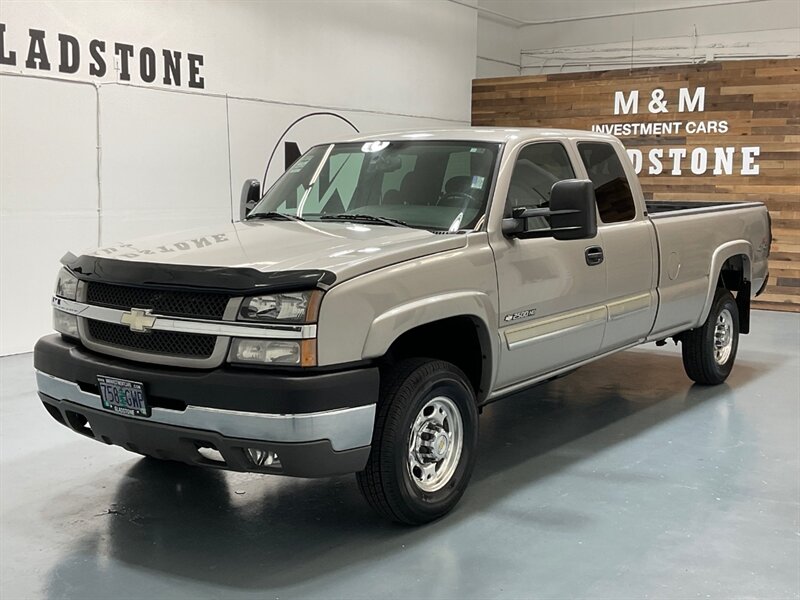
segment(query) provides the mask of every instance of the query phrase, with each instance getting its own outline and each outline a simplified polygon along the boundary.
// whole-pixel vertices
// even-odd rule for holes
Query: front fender
[[[473,291],[460,291],[439,294],[411,301],[397,306],[377,316],[370,326],[362,354],[365,359],[383,356],[395,340],[404,333],[416,327],[451,317],[466,316],[475,317],[481,321],[487,332],[491,331],[489,323],[497,323],[497,317],[487,294]],[[495,348],[492,348],[492,356],[496,355]],[[489,335],[490,340],[494,337]]]

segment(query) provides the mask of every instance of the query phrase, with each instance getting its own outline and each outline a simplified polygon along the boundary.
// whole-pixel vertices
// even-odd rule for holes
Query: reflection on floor
[[[454,514],[419,530],[394,526],[375,517],[360,498],[352,477],[304,480],[219,472],[159,463],[75,435],[48,417],[35,397],[30,354],[0,359],[2,390],[0,401],[2,598],[324,598],[715,597],[796,598],[800,593],[799,490],[800,315],[756,312],[751,336],[743,337],[737,367],[726,385],[710,388],[689,385],[676,349],[648,346],[599,361],[563,379],[490,405],[482,416],[478,465],[469,489]]]

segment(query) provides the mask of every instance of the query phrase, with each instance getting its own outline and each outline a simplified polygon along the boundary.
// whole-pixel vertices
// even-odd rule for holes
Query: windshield
[[[436,141],[372,141],[317,146],[298,159],[274,184],[250,213],[247,218],[298,217],[308,221],[329,220],[363,221],[378,224],[415,227],[453,232],[473,228],[485,212],[499,145],[492,143]]]

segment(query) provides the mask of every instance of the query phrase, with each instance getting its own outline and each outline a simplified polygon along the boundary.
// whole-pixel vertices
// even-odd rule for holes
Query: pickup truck
[[[247,180],[242,191],[240,220],[215,227],[118,244],[63,258],[52,303],[55,331],[37,342],[34,358],[39,394],[48,413],[60,423],[92,439],[158,459],[231,470],[304,477],[354,474],[367,501],[379,514],[401,523],[422,524],[448,513],[464,493],[475,462],[481,407],[509,394],[561,376],[589,362],[643,343],[680,342],[686,375],[700,385],[721,384],[733,369],[740,333],[749,333],[751,299],[766,286],[771,238],[769,215],[763,203],[647,202],[622,143],[612,136],[571,130],[467,128],[389,133],[318,145],[297,159],[262,196],[260,181]]]

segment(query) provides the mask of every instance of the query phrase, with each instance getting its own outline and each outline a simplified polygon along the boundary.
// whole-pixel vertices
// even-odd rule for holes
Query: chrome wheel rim
[[[733,346],[733,318],[731,312],[727,309],[723,309],[717,317],[714,334],[714,356],[715,360],[718,365],[724,365],[730,357]]]
[[[461,414],[453,400],[444,396],[437,396],[426,403],[421,409],[411,427],[408,446],[407,470],[411,480],[423,492],[434,492],[444,487],[451,479],[459,463],[463,445],[463,426]]]

